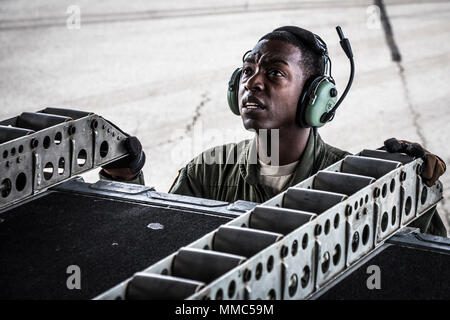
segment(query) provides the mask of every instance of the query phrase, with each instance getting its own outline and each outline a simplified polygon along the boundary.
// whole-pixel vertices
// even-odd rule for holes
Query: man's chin
[[[243,123],[244,127],[246,130],[253,131],[263,129],[273,129],[271,125],[265,121],[263,121],[255,119],[243,118]]]

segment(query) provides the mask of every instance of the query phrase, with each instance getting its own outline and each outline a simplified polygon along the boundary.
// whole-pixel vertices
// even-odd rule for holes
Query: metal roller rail
[[[53,108],[47,108],[37,112],[25,112],[15,117],[0,122],[0,210],[28,197],[32,196],[73,176],[95,168],[122,157],[127,153],[123,144],[127,134],[103,118],[93,113],[76,110]]]
[[[433,187],[425,186],[419,174],[423,161],[403,154],[394,154],[378,150],[364,150],[357,155],[349,156],[312,176],[185,247],[95,298],[98,299],[308,299],[318,290],[329,284],[348,268],[372,252],[403,227],[435,206],[442,198],[442,185],[439,180]]]

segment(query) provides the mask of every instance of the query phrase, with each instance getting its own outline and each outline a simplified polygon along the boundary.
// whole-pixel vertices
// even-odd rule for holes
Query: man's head
[[[251,51],[245,55],[243,65],[238,94],[239,108],[246,129],[280,129],[297,125],[295,121],[298,102],[305,83],[308,79],[322,74],[324,66],[322,55],[318,54],[292,33],[284,31],[274,31],[262,37]]]

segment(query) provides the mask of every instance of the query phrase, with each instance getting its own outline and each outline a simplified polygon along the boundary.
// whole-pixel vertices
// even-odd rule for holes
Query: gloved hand
[[[404,140],[399,140],[395,138],[390,138],[384,142],[385,149],[389,152],[400,152],[405,153],[413,157],[417,158],[421,158],[425,161],[422,169],[421,176],[424,182],[427,186],[431,187],[446,170],[446,165],[442,159],[436,155],[431,153],[425,149],[418,143],[414,143]]]
[[[124,142],[125,148],[129,154],[123,158],[108,164],[102,167],[106,173],[110,175],[115,178],[118,178],[124,180],[130,180],[134,178],[140,172],[144,165],[146,160],[146,156],[142,149],[142,145],[136,136],[129,136]]]

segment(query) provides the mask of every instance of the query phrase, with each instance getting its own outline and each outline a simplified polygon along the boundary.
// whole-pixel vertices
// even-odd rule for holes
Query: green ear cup
[[[314,79],[310,84],[302,97],[299,108],[301,109],[297,113],[297,122],[303,127],[321,127],[326,123],[321,121],[322,116],[333,108],[337,101],[337,91],[334,82],[328,77],[322,76]]]
[[[230,79],[228,84],[227,97],[228,104],[232,112],[236,115],[240,115],[238,98],[239,84],[241,73],[241,68],[237,68],[233,73]]]

